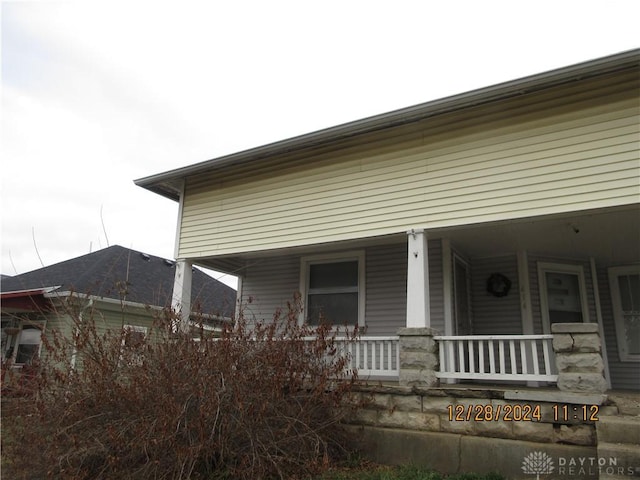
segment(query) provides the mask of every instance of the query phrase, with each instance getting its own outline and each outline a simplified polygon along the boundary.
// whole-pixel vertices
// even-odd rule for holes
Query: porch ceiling
[[[470,257],[487,257],[524,250],[553,256],[571,258],[594,258],[598,263],[610,265],[634,262],[640,262],[640,206],[586,212],[578,215],[532,218],[514,221],[487,224],[446,231],[441,234],[451,240],[452,245]]]

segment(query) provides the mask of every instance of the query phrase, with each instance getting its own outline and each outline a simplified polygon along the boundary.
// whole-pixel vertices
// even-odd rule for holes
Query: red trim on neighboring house
[[[29,290],[6,292],[0,292],[0,300],[2,310],[15,310],[35,312],[51,308],[51,301],[44,296],[48,289],[32,289],[34,290]]]

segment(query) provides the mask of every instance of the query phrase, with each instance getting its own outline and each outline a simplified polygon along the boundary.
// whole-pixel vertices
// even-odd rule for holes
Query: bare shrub
[[[321,471],[347,450],[349,440],[339,423],[346,409],[338,408],[349,394],[357,373],[347,371],[348,360],[337,349],[334,333],[327,325],[314,328],[297,325],[298,309],[294,301],[286,310],[276,312],[272,321],[250,325],[243,317],[222,332],[220,339],[211,337],[202,327],[195,342],[192,334],[174,332],[174,317],[167,311],[146,337],[132,337],[130,330],[99,332],[91,318],[74,322],[75,334],[71,341],[54,332],[50,339],[44,339],[47,357],[32,379],[31,386],[5,421],[12,439],[3,453],[18,478],[90,479],[285,478]],[[71,367],[71,357],[75,358],[76,368]]]

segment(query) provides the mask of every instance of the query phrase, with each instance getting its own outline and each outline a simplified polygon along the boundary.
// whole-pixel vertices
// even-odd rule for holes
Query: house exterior
[[[174,290],[175,306],[187,305],[190,294],[185,279],[195,264],[239,275],[239,300],[252,299],[250,314],[265,319],[299,291],[305,308],[301,321],[359,325],[370,342],[358,355],[384,363],[364,370],[382,378],[399,378],[398,332],[427,331],[441,348],[435,380],[441,384],[461,381],[558,382],[558,372],[553,359],[553,324],[597,324],[606,388],[640,391],[640,207],[639,78],[640,50],[633,50],[372,117],[136,180],[135,184],[180,203],[176,251],[178,267]]]
[[[2,367],[19,368],[32,362],[41,352],[41,337],[56,329],[70,338],[73,326],[72,315],[94,319],[98,329],[130,329],[144,335],[152,326],[155,317],[163,308],[170,306],[176,267],[172,261],[115,245],[92,253],[12,277],[3,277],[0,287],[2,338]],[[220,327],[220,323],[231,319],[237,294],[234,289],[212,278],[200,270],[192,271],[192,292],[194,311],[206,327],[212,330]]]

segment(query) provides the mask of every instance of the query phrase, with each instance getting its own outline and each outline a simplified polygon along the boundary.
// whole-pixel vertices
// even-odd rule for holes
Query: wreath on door
[[[487,291],[491,294],[496,297],[503,297],[507,295],[511,287],[512,283],[510,279],[504,275],[499,273],[494,273],[489,276],[487,282]]]

